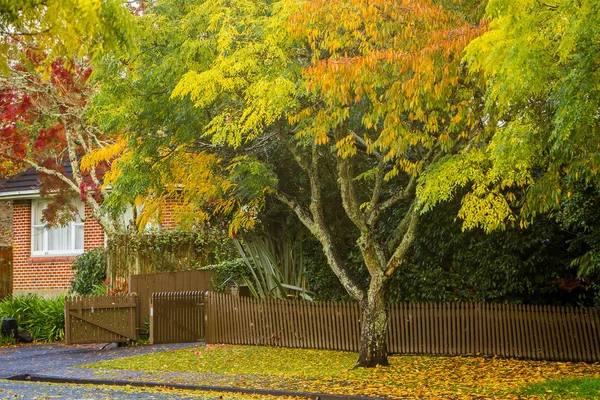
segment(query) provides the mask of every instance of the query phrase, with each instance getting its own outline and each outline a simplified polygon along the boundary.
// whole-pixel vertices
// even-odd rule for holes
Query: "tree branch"
[[[354,184],[354,179],[352,171],[352,163],[350,158],[346,158],[338,155],[337,160],[340,189],[342,200],[342,204],[346,212],[350,219],[360,231],[364,233],[368,230],[364,215],[360,209],[360,205],[358,201]]]
[[[357,284],[340,256],[334,241],[333,236],[323,215],[321,190],[319,184],[319,156],[317,144],[313,142],[311,152],[312,157],[310,163],[300,157],[296,147],[283,134],[280,129],[278,135],[284,142],[298,164],[308,175],[311,189],[310,194],[311,197],[309,211],[302,207],[296,199],[279,191],[275,192],[276,198],[286,205],[297,215],[300,220],[320,242],[329,265],[349,294],[361,302],[366,294],[362,288]]]
[[[39,172],[44,173],[48,175],[53,176],[59,179],[65,183],[73,190],[77,193],[79,193],[79,187],[71,180],[63,174],[55,170],[49,169],[42,166],[29,159],[23,159],[23,163],[24,162],[35,169]]]
[[[395,206],[398,202],[409,199],[413,196],[416,185],[416,179],[413,175],[409,181],[409,182],[403,190],[399,190],[395,192],[389,197],[384,201],[372,207],[367,219],[367,223],[371,226],[375,226],[379,219],[382,214],[391,208]]]
[[[416,236],[416,231],[419,218],[419,214],[420,210],[418,206],[417,207],[414,201],[409,210],[401,222],[398,231],[403,233],[401,235],[402,239],[396,248],[395,248],[392,256],[388,262],[385,269],[385,276],[391,277],[404,260],[414,241]]]

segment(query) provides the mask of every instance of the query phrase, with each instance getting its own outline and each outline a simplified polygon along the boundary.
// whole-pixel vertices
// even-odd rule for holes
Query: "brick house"
[[[95,248],[106,246],[106,237],[99,223],[91,217],[92,209],[78,199],[74,201],[79,210],[80,218],[64,227],[52,228],[46,227],[42,220],[42,212],[48,202],[40,196],[39,172],[31,168],[0,182],[0,209],[11,210],[11,218],[5,217],[6,222],[12,220],[12,228],[10,232],[12,246],[13,264],[12,278],[13,282],[13,294],[34,293],[51,296],[62,293],[70,288],[70,282],[74,272],[71,268],[72,263],[78,255]],[[174,211],[180,201],[172,199],[167,202],[159,224],[151,227],[162,229],[171,229],[175,227]],[[127,226],[134,217],[130,209],[123,217]],[[64,172],[67,176],[71,175],[71,164],[63,164]]]
[[[54,228],[47,228],[42,221],[42,211],[48,202],[40,197],[39,173],[31,168],[23,172],[0,182],[0,202],[12,202],[13,285],[13,293],[17,294],[33,292],[46,295],[55,295],[63,292],[69,288],[73,272],[70,266],[76,257],[86,251],[105,245],[105,236],[102,229],[96,220],[90,217],[91,211],[83,202],[76,200],[75,204],[79,210],[80,218],[64,227]]]

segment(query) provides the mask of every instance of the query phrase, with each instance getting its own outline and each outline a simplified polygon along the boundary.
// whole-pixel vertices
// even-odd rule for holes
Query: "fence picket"
[[[599,348],[600,320],[598,310],[524,305],[498,305],[467,303],[401,303],[390,305],[387,337],[390,353],[440,354],[475,354],[538,359],[553,359],[594,362],[600,361]],[[353,351],[358,351],[361,322],[359,303],[290,301],[272,299],[260,300],[223,294],[195,292],[175,293],[154,293],[148,304],[154,310],[150,322],[151,340],[155,343],[190,341],[204,338],[207,343],[253,344]],[[80,340],[113,341],[117,334],[107,338],[100,328],[113,327],[122,334],[131,332],[129,326],[136,321],[137,297],[118,296],[111,299],[75,297],[65,299],[65,336],[68,343],[74,343]],[[96,329],[86,321],[91,314],[96,318]]]

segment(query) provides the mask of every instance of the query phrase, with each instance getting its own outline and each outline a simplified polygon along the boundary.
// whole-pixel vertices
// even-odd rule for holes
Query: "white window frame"
[[[36,201],[44,204],[43,209],[47,207],[47,201],[42,199],[33,199],[31,202],[31,225],[30,223],[31,231],[31,256],[63,256],[78,255],[83,253],[85,245],[84,243],[85,237],[85,233],[82,234],[83,236],[81,241],[83,248],[79,249],[75,249],[77,227],[84,227],[84,223],[81,218],[82,216],[76,221],[71,221],[68,225],[71,235],[70,250],[48,250],[48,232],[50,228],[47,227],[47,223],[35,224],[35,218],[34,209]],[[42,250],[34,250],[35,246],[35,228],[43,228],[41,240],[42,242]],[[83,210],[85,210],[85,206],[83,206]]]

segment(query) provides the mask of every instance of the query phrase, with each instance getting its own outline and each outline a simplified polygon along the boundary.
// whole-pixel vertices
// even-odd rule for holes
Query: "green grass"
[[[559,380],[553,380],[530,385],[522,389],[520,393],[524,395],[549,395],[564,398],[596,399],[600,398],[600,377],[585,377],[583,378],[578,378]]]
[[[575,383],[562,395],[551,387],[544,386],[546,381],[557,381],[563,379],[578,379],[582,382],[598,382],[597,378],[585,378],[592,376],[600,376],[600,364],[536,361],[475,357],[415,356],[390,356],[391,366],[370,369],[354,368],[358,354],[346,352],[287,348],[222,345],[208,345],[191,348],[150,354],[92,364],[86,367],[146,371],[159,377],[161,373],[192,373],[196,384],[253,387],[380,397],[405,398],[458,398],[465,399],[495,396],[502,399],[549,398],[554,394],[568,398],[598,398],[598,389],[587,389],[588,385]],[[541,385],[537,392],[522,392],[531,388],[533,384]]]

